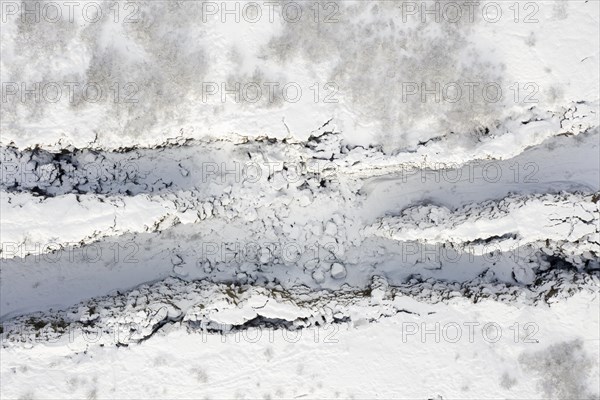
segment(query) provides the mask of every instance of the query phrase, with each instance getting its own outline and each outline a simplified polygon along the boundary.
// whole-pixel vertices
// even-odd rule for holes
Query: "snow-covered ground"
[[[595,1],[487,2],[338,1],[216,2],[207,1],[67,2],[1,0],[0,5],[2,99],[0,113],[0,324],[0,398],[411,398],[426,399],[537,398],[584,399],[600,397],[600,122],[600,3]]]

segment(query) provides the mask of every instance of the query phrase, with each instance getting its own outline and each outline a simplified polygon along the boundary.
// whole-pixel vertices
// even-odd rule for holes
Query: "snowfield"
[[[590,323],[590,317],[598,309],[597,278],[579,277],[573,282],[558,273],[533,290],[500,288],[484,278],[469,285],[448,287],[428,281],[391,289],[382,278],[375,278],[369,292],[315,292],[307,289],[290,292],[247,286],[216,285],[203,282],[191,284],[173,278],[123,294],[90,301],[57,314],[33,314],[5,325],[9,335],[3,351],[3,385],[6,397],[37,394],[38,390],[21,386],[22,380],[48,381],[47,397],[87,397],[130,398],[139,396],[163,398],[233,397],[284,397],[369,398],[375,393],[382,398],[434,398],[443,394],[445,398],[511,398],[516,393],[525,398],[553,397],[570,398],[594,398],[594,383],[598,375],[597,323]],[[554,285],[561,296],[543,299],[549,285]],[[465,296],[471,289],[482,291],[473,297]],[[505,292],[497,298],[487,293]],[[581,285],[590,289],[579,292]]]
[[[0,165],[0,397],[4,399],[269,398],[530,399],[600,399],[600,3],[595,1],[471,2],[457,1],[131,1],[1,1],[0,6]]]

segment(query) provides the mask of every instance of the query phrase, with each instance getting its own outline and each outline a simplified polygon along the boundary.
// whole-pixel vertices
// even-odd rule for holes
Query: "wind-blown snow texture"
[[[263,2],[156,1],[136,2],[1,2],[0,210],[2,215],[0,260],[1,398],[599,398],[600,372],[600,260],[599,3],[590,1],[506,2],[297,1]]]

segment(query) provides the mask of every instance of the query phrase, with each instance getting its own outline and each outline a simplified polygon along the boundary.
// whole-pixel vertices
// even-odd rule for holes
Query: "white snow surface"
[[[0,2],[0,174],[0,397],[8,399],[243,398],[600,399],[600,121],[600,1],[478,2],[335,1],[217,2],[204,1],[76,2],[70,22],[67,2]],[[463,9],[457,22],[421,12],[438,8],[451,13],[457,5]],[[96,102],[81,88],[90,83],[104,95]],[[40,7],[40,20],[22,15],[22,7]],[[457,101],[436,100],[436,94],[453,97],[456,85],[463,89]],[[492,101],[482,87],[500,88],[502,96]],[[451,91],[431,93],[436,84]],[[61,97],[50,102],[57,86]]]
[[[501,19],[492,18],[496,10],[483,1],[470,12],[465,6],[456,23],[450,8],[438,16],[409,13],[401,1],[259,2],[262,14],[255,22],[244,2],[237,4],[241,13],[227,16],[220,2],[216,13],[203,1],[144,1],[116,8],[106,1],[84,13],[84,2],[72,12],[74,22],[70,22],[67,6],[62,5],[63,20],[53,23],[54,13],[36,22],[6,10],[2,31],[1,81],[18,84],[3,89],[2,145],[54,148],[100,146],[104,148],[157,145],[177,136],[189,138],[219,137],[226,133],[283,138],[290,135],[303,140],[330,120],[351,143],[366,145],[378,143],[391,150],[409,147],[452,131],[466,136],[473,129],[490,126],[509,117],[523,115],[533,104],[551,112],[572,101],[597,101],[599,90],[598,1],[544,1],[518,5],[518,14],[507,4],[500,5]],[[443,92],[451,101],[436,101],[435,97],[421,98],[436,85],[452,85]],[[48,102],[24,94],[38,83],[49,87],[36,92]],[[238,99],[225,91],[234,90],[239,83]],[[416,4],[431,10],[434,2]],[[414,84],[419,86],[417,95],[410,94]],[[465,82],[472,82],[472,96]]]

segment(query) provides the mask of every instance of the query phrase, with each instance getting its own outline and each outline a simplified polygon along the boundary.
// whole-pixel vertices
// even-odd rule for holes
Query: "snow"
[[[289,133],[303,140],[332,118],[349,142],[365,145],[377,143],[392,149],[403,148],[448,132],[449,126],[466,131],[475,127],[493,125],[495,121],[526,113],[532,105],[551,111],[571,101],[596,101],[598,92],[598,2],[534,2],[536,24],[524,20],[532,11],[521,3],[518,23],[507,3],[502,5],[504,17],[493,23],[478,16],[472,23],[466,15],[456,23],[437,23],[432,16],[421,23],[420,15],[406,17],[401,6],[392,2],[345,1],[318,5],[338,8],[332,23],[321,21],[327,14],[315,19],[313,4],[293,3],[302,8],[304,17],[296,23],[288,23],[279,13],[271,22],[267,12],[255,23],[216,16],[206,18],[202,3],[145,2],[137,5],[136,23],[114,22],[114,11],[104,2],[104,18],[93,24],[77,13],[77,22],[49,23],[42,18],[40,24],[25,23],[16,15],[7,15],[3,27],[2,82],[28,82],[27,89],[36,82],[80,82],[71,101],[68,88],[62,87],[59,102],[21,102],[21,88],[5,89],[6,99],[2,114],[3,145],[13,143],[20,148],[35,146],[54,148],[71,145],[80,148],[95,145],[105,148],[158,145],[175,136],[198,138],[232,132],[244,135],[285,138]],[[420,102],[421,87],[430,88],[436,84],[457,83],[465,93],[458,102]],[[221,84],[228,90],[254,83],[264,92],[257,101],[243,89],[227,98]],[[502,100],[496,102],[483,98],[483,88],[491,82],[502,89]],[[103,100],[96,102],[86,101],[84,83],[97,83]],[[471,102],[463,82],[476,82],[475,100]],[[419,93],[408,95],[407,85],[418,85]],[[54,37],[59,38],[54,48],[50,43]],[[536,84],[535,91],[525,85]],[[303,95],[293,95],[299,88]]]
[[[331,267],[331,276],[335,279],[342,279],[346,277],[346,270],[344,266],[342,264],[338,263],[334,263]]]
[[[342,1],[256,3],[240,2],[86,2],[87,7],[100,7],[104,16],[92,22],[77,3],[72,22],[62,2],[4,2],[0,5],[2,106],[0,110],[0,324],[0,397],[7,398],[598,398],[599,394],[600,147],[599,2],[598,1],[480,2],[471,22],[464,13],[456,23],[420,11],[437,6],[434,2]],[[20,7],[37,5],[45,12],[57,4],[63,12],[61,20],[21,18]],[[92,82],[105,96],[93,102],[82,87]],[[491,102],[481,89],[490,86],[502,89],[502,98]],[[498,20],[481,13],[491,7],[503,10]],[[239,22],[220,8],[240,7]],[[292,23],[284,10],[301,10],[300,19]],[[463,94],[456,102],[446,99],[459,86]],[[246,10],[262,6],[257,22]],[[62,89],[59,101],[48,100],[57,86]],[[64,85],[76,82],[72,98]],[[440,10],[459,3],[441,2]],[[474,99],[465,96],[474,83]]]
[[[335,307],[352,315],[351,321],[293,331],[277,328],[252,328],[224,334],[189,330],[182,321],[170,324],[139,344],[134,344],[126,326],[141,327],[143,321],[102,332],[98,327],[73,329],[59,339],[43,340],[32,336],[25,342],[5,340],[3,354],[3,387],[8,398],[24,395],[53,397],[65,392],[74,397],[95,395],[123,398],[134,397],[141,393],[145,396],[196,398],[204,395],[221,398],[245,396],[254,398],[269,394],[281,397],[309,396],[320,397],[365,397],[377,390],[377,396],[384,398],[407,396],[423,398],[439,395],[450,398],[476,395],[481,398],[516,397],[536,397],[551,373],[528,360],[548,353],[553,343],[568,344],[581,339],[581,343],[570,350],[578,362],[570,382],[555,383],[549,388],[551,395],[564,392],[568,395],[592,394],[598,378],[598,348],[594,339],[599,327],[598,318],[592,311],[599,306],[597,293],[591,290],[563,299],[548,306],[532,305],[515,299],[513,304],[486,299],[476,303],[460,296],[438,303],[418,302],[403,296],[394,296],[378,306],[370,305],[359,297],[346,297],[347,306]],[[248,307],[259,307],[264,296],[246,287],[242,295],[247,301],[241,309],[232,304],[225,307],[240,315]],[[220,303],[218,292],[204,285],[211,292],[196,297],[196,301],[209,301],[204,310]],[[303,315],[296,310],[291,315],[284,305],[267,313],[272,316]],[[43,394],[37,387],[22,387],[19,382],[32,379],[45,383]],[[248,319],[218,314],[222,324],[240,323]],[[381,312],[394,303],[396,308],[405,310],[381,316]],[[109,345],[115,337],[129,344],[126,348]],[[181,297],[184,292],[180,286],[169,294]],[[156,298],[157,290],[143,291]],[[327,308],[315,307],[312,312],[324,312]],[[560,373],[566,374],[565,366],[557,365]],[[131,324],[120,317],[120,324]],[[130,311],[122,315],[136,315]],[[334,298],[345,298],[338,293]],[[365,322],[374,317],[376,322]]]

